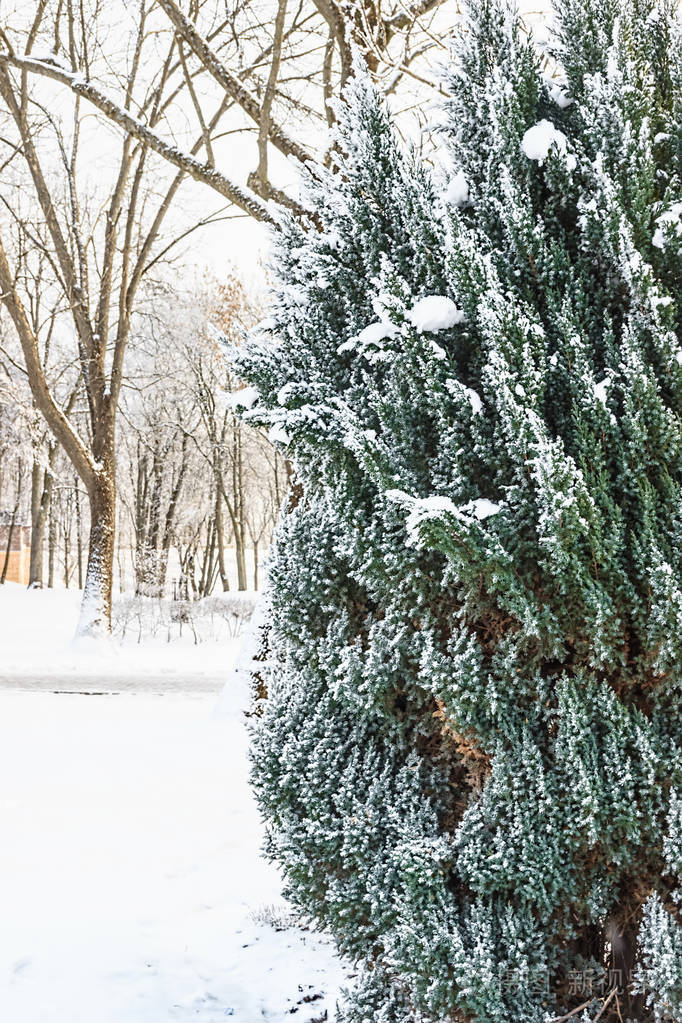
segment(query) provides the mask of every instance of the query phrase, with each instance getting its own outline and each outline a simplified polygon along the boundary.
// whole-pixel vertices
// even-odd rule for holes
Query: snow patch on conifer
[[[656,229],[653,236],[652,243],[655,247],[661,249],[665,248],[667,238],[673,232],[678,238],[682,236],[682,202],[673,203],[673,205],[656,219]]]
[[[566,109],[576,101],[568,94],[566,82],[559,81],[547,73],[544,78],[549,94],[550,99],[561,109]]]
[[[608,391],[611,384],[611,377],[608,373],[600,382],[594,384],[593,390],[596,398],[599,402],[605,406],[607,402]]]
[[[478,415],[482,413],[483,409],[483,404],[480,395],[473,389],[463,384],[454,378],[451,378],[446,381],[446,389],[454,396],[462,396],[468,399],[471,405],[473,415]]]
[[[546,119],[542,119],[524,133],[521,144],[522,151],[529,159],[537,162],[541,167],[553,149],[565,158],[566,164],[569,170],[575,169],[576,159],[574,155],[567,152],[567,137],[552,122]]]
[[[358,340],[362,342],[377,343],[385,339],[393,338],[398,332],[396,325],[390,322],[380,321],[371,324],[364,328],[358,336]]]
[[[226,396],[226,404],[234,410],[241,408],[247,410],[251,409],[259,397],[259,393],[257,389],[251,386],[247,386],[230,393],[228,392]]]
[[[458,508],[458,514],[466,516],[472,516],[480,521],[484,520],[499,513],[503,505],[502,501],[498,503],[485,498],[477,498]]]
[[[348,351],[360,350],[362,353],[367,346],[378,346],[382,341],[394,338],[399,331],[396,325],[386,320],[381,320],[370,324],[357,334],[338,346],[337,353],[341,354]]]
[[[465,317],[464,312],[458,308],[449,297],[437,295],[431,295],[421,299],[407,312],[407,320],[421,333],[426,331],[433,332],[451,328],[456,325],[462,323]]]
[[[550,98],[562,109],[569,107],[574,101],[567,93],[564,88],[557,83],[556,82],[550,90]]]
[[[469,199],[469,185],[463,171],[459,170],[454,176],[449,183],[444,196],[446,202],[457,207],[461,207],[468,203]]]
[[[433,495],[423,498],[417,498],[397,489],[387,491],[385,495],[387,499],[401,505],[409,511],[406,521],[406,528],[411,542],[418,542],[420,526],[427,521],[442,520],[444,516],[450,516],[462,522],[474,520],[482,521],[499,513],[503,505],[486,498],[476,498],[462,505],[456,505],[452,499],[444,495]]]
[[[268,438],[272,444],[278,443],[287,446],[290,442],[290,436],[281,424],[275,424],[269,429]]]

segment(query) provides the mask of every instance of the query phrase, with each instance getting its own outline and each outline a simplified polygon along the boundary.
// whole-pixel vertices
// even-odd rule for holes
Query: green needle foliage
[[[240,371],[260,395],[248,416],[288,447],[297,480],[271,555],[267,655],[259,674],[260,716],[254,730],[254,780],[268,827],[267,852],[283,866],[292,902],[333,933],[340,949],[360,965],[358,986],[340,1013],[350,1023],[475,1020],[484,1023],[539,1023],[589,1004],[575,1019],[682,1020],[682,936],[679,885],[682,853],[682,51],[677,11],[649,0],[559,0],[551,42],[543,49],[500,0],[473,0],[454,46],[443,132],[454,170],[449,188],[399,143],[384,107],[359,71],[338,114],[334,167],[306,182],[309,224],[284,219],[277,237],[273,318],[238,356]]]

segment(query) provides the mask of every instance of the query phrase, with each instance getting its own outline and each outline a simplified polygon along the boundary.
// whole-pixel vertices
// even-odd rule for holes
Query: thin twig
[[[596,1023],[603,1015],[606,1009],[609,1004],[613,999],[617,992],[617,988],[614,987],[609,994],[605,1000],[603,1004],[601,1009],[595,1018],[594,1023]]]
[[[588,1008],[595,999],[589,999],[569,1012],[561,1016],[552,1018],[551,1023],[563,1023],[575,1016],[583,1010]],[[614,987],[609,993],[602,1005],[600,1010],[592,1023],[597,1023],[602,1017],[606,1009],[610,1003],[617,994],[617,988]]]
[[[548,1023],[562,1023],[576,1015],[583,1010],[587,1008],[593,1003],[594,999],[589,999],[571,1011],[561,1016],[552,1018],[552,1020]]]

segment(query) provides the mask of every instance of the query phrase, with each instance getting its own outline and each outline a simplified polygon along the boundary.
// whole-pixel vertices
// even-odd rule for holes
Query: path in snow
[[[98,674],[87,668],[78,670],[49,673],[34,671],[23,673],[16,671],[7,674],[0,665],[0,690],[15,690],[83,695],[111,695],[141,693],[157,695],[182,694],[218,694],[223,687],[225,680],[224,676],[208,674],[194,677],[190,674],[176,675],[170,674],[138,673],[127,668],[119,674]]]
[[[0,698],[0,1017],[14,1023],[161,1023],[168,1021],[215,1023],[231,1018],[237,1023],[333,1020],[336,995],[345,977],[325,940],[294,928],[276,930],[267,920],[285,912],[278,874],[259,857],[260,823],[247,783],[247,740],[241,712],[245,694],[223,699],[217,714],[215,695],[129,693],[99,697],[1,689]],[[86,680],[107,689],[113,676]],[[82,690],[83,677],[72,680]]]

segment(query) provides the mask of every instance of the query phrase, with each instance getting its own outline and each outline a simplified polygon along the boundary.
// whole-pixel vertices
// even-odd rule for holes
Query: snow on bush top
[[[407,319],[420,333],[426,331],[433,332],[450,328],[462,322],[464,318],[464,312],[458,309],[455,304],[449,297],[434,295],[421,298],[407,314]]]
[[[678,237],[682,235],[682,202],[677,202],[672,205],[670,209],[661,214],[656,220],[657,227],[652,240],[652,244],[659,249],[664,249],[666,241],[665,230],[666,227],[673,229]]]
[[[482,521],[500,512],[503,504],[494,502],[486,498],[477,498],[459,506],[448,496],[435,494],[425,498],[417,498],[398,489],[387,491],[385,495],[387,499],[403,506],[409,511],[406,521],[406,527],[411,543],[419,543],[420,526],[428,520],[441,519],[447,514],[465,523],[473,519]]]
[[[260,396],[257,389],[251,386],[245,386],[236,391],[226,394],[226,404],[234,410],[241,408],[248,410],[251,409]]]
[[[445,195],[446,202],[452,205],[459,207],[464,206],[469,200],[469,186],[463,171],[460,170],[449,182]]]
[[[550,120],[542,119],[526,131],[522,139],[521,146],[522,150],[526,156],[542,165],[553,147],[560,153],[566,157],[566,162],[569,170],[575,169],[576,162],[575,156],[567,153],[567,138]]]
[[[337,353],[341,354],[347,351],[352,351],[359,345],[362,351],[366,345],[378,345],[381,341],[395,337],[398,332],[398,327],[389,321],[383,320],[371,323],[366,327],[356,336],[352,337],[338,346]]]

